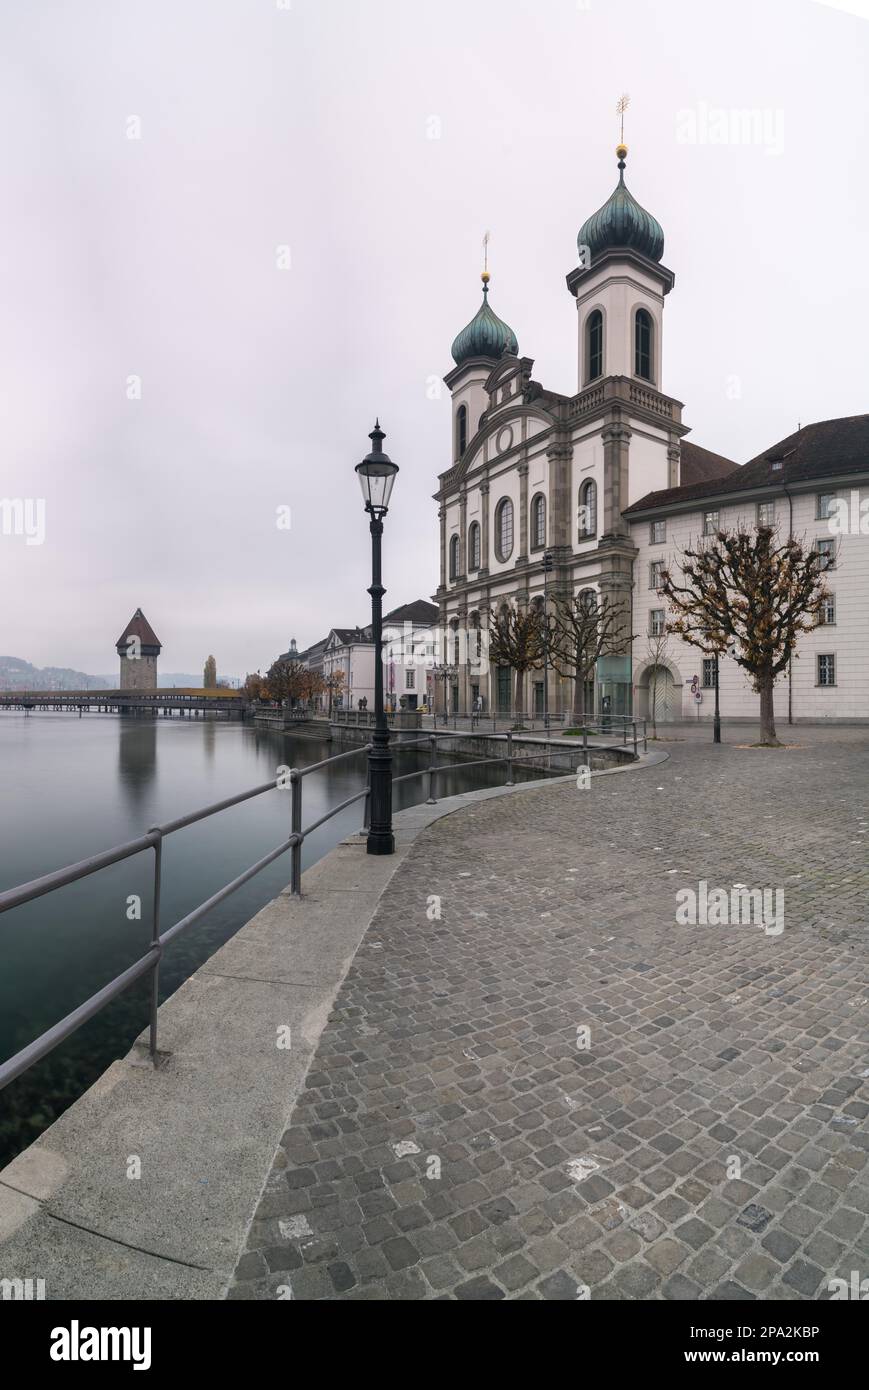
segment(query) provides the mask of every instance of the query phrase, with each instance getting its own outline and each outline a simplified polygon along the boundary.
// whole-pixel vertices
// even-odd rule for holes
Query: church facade
[[[620,651],[600,659],[586,695],[586,709],[618,715],[656,715],[663,720],[712,716],[713,669],[702,653],[672,636],[659,642],[665,604],[655,581],[686,544],[716,525],[755,524],[765,515],[813,541],[819,525],[825,534],[831,494],[869,479],[869,416],[811,425],[744,466],[687,441],[681,402],[662,390],[666,298],[676,279],[663,263],[664,237],[661,227],[625,186],[626,146],[619,145],[617,188],[577,234],[579,264],[566,278],[577,312],[577,391],[570,396],[549,391],[533,378],[533,360],[520,354],[516,335],[489,305],[489,275],[483,272],[483,304],[451,345],[455,365],[445,378],[452,404],[452,463],[439,478],[440,580],[437,592],[441,651],[450,685],[448,708],[465,713],[479,697],[488,712],[516,708],[516,672],[490,663],[485,635],[493,614],[508,606],[546,605],[555,593],[618,606],[624,617]],[[801,645],[802,665],[776,691],[778,718],[869,717],[869,700],[857,686],[856,665],[831,638],[833,611],[825,632],[808,634]],[[537,714],[571,709],[574,684],[549,670],[546,696],[543,671],[531,672],[523,706]],[[725,657],[719,665],[722,714],[757,719],[757,698],[738,667]],[[858,545],[852,567],[853,599],[840,598],[837,614],[856,613],[866,562]],[[862,620],[862,651],[869,654],[869,631]]]

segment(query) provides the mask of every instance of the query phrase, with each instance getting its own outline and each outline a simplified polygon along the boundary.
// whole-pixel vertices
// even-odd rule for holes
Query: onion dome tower
[[[451,354],[458,367],[474,356],[498,360],[505,351],[512,355],[518,355],[518,342],[512,329],[494,313],[488,301],[490,274],[485,269],[481,276],[483,283],[483,301],[474,317],[460,332],[453,341]]]

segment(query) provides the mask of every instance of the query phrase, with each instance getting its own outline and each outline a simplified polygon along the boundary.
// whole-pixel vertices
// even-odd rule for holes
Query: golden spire
[[[490,232],[487,230],[484,234],[482,245],[484,253],[484,268],[481,274],[481,278],[486,289],[491,276],[488,271],[488,245],[490,238]]]
[[[620,141],[616,151],[619,160],[623,162],[627,156],[628,150],[624,142],[624,114],[629,104],[630,100],[629,94],[625,93],[618,99],[616,110],[620,118]]]

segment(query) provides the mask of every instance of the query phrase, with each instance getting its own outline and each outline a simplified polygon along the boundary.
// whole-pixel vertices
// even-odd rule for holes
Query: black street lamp
[[[713,725],[713,741],[721,744],[721,725],[719,703],[719,662],[721,653],[717,648],[714,653],[714,683],[715,703]],[[736,645],[732,643],[724,649],[726,654],[732,655]]]
[[[545,551],[542,557],[544,590],[543,595],[544,653],[544,725],[548,731],[549,725],[548,685],[549,679],[549,637],[547,603],[547,578],[554,568],[554,559],[550,551]]]
[[[398,468],[381,449],[385,434],[380,428],[378,419],[370,435],[372,450],[356,467],[365,503],[365,509],[370,515],[370,531],[372,539],[372,583],[368,591],[371,596],[373,637],[375,660],[375,720],[369,757],[369,827],[367,837],[367,853],[372,854],[390,854],[394,852],[394,837],[392,829],[392,759],[389,747],[389,732],[384,709],[382,654],[382,600],[385,590],[381,581],[381,543],[383,523]]]

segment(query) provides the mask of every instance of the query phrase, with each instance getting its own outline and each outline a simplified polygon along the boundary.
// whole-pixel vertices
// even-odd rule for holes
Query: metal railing
[[[366,743],[301,768],[282,769],[277,778],[150,829],[144,835],[0,893],[0,915],[147,850],[154,850],[153,897],[150,944],[146,953],[70,1013],[0,1065],[0,1090],[14,1081],[144,976],[150,972],[149,1053],[156,1066],[159,980],[159,965],[166,946],[283,854],[291,852],[291,893],[301,896],[301,856],[304,840],[324,823],[358,801],[365,800],[363,828],[368,827],[369,785],[332,807],[308,826],[302,827],[302,786],[304,777],[344,759],[368,752],[372,745]],[[165,838],[183,829],[265,793],[290,787],[290,833],[286,839],[168,928],[161,931],[162,849]],[[429,776],[427,804],[435,804],[438,774],[505,761],[507,769],[507,785],[514,785],[515,764],[545,759],[544,751],[519,756],[514,752],[512,732],[506,734],[504,755],[457,763],[437,763],[438,738],[472,737],[461,733],[430,732],[422,738],[396,744],[398,751],[427,744],[430,751],[429,765],[392,779],[395,785],[416,777]],[[580,751],[558,746],[561,754]],[[583,757],[588,753],[584,740]]]

